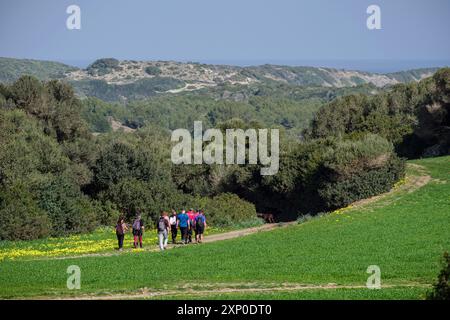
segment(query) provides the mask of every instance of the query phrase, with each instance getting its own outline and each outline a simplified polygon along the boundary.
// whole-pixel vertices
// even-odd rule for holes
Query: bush
[[[204,209],[209,223],[215,226],[221,227],[230,226],[235,226],[250,221],[254,221],[256,216],[256,210],[253,204],[239,198],[237,195],[229,193],[225,193],[212,198],[202,198],[197,205]]]
[[[48,106],[46,104],[44,93],[44,88],[41,82],[35,78],[30,76],[23,76],[16,81],[9,89],[10,93],[10,98],[13,100],[17,107],[21,108],[30,113],[38,116],[42,114]]]
[[[58,142],[57,133],[53,131],[44,123],[38,120],[41,114],[36,119],[28,107],[36,98],[24,100],[23,110],[0,110],[0,176],[0,189],[1,237],[9,239],[31,239],[43,237],[50,235],[63,235],[90,231],[98,225],[97,219],[89,198],[80,191],[80,185],[88,183],[91,176],[85,151],[89,153],[89,139],[80,139],[77,133],[70,140]],[[52,94],[69,103],[71,99],[71,89],[53,84],[48,87]],[[65,119],[58,110],[51,114],[60,118],[59,124],[72,122],[75,126],[77,122],[69,117]],[[39,95],[52,99],[45,90]],[[22,84],[27,83],[27,79],[22,79]]]
[[[91,75],[104,75],[109,73],[113,70],[118,68],[119,66],[119,62],[117,59],[111,58],[103,58],[95,61],[90,65],[87,68],[87,72]]]
[[[150,75],[153,76],[157,76],[161,74],[161,72],[160,68],[159,68],[155,66],[149,66],[145,68],[145,72]]]
[[[37,204],[32,197],[23,184],[15,184],[9,188],[0,190],[0,240],[28,240],[45,237],[50,234],[51,227],[51,223],[46,214]]]
[[[336,145],[328,149],[325,153],[325,160],[317,172],[316,177],[318,180],[318,193],[320,198],[320,202],[324,204],[327,210],[344,207],[355,201],[389,191],[396,182],[404,176],[405,168],[404,161],[398,158],[393,151],[393,146],[385,139],[372,134],[367,134],[355,139],[350,139],[338,141]]]
[[[324,182],[318,191],[322,201],[326,206],[328,210],[344,207],[358,200],[368,198],[389,191],[397,181],[403,177],[405,168],[404,161],[395,156],[391,157],[384,166],[367,170],[363,170],[360,172],[354,173],[345,178],[337,177],[330,177],[331,181]]]
[[[52,235],[57,236],[86,232],[94,230],[98,223],[94,208],[88,198],[82,195],[75,183],[71,181],[68,177],[63,176],[59,176],[39,181],[34,192],[37,195],[39,207],[47,213],[52,223]]]
[[[149,214],[153,211],[156,211],[152,205],[154,204],[152,200],[152,194],[147,184],[143,181],[131,178],[125,178],[112,185],[107,191],[100,193],[100,198],[103,202],[110,201],[120,208],[124,208],[127,209],[129,214],[128,219],[132,219],[139,208],[142,211],[144,220],[150,215],[152,216],[155,214]]]
[[[450,300],[450,285],[449,281],[450,277],[450,256],[448,252],[445,252],[443,256],[442,269],[439,275],[437,280],[433,286],[433,290],[427,294],[427,300]]]
[[[113,203],[109,201],[104,201],[104,202],[93,200],[92,202],[94,209],[95,210],[98,222],[103,226],[114,226],[117,221],[117,219],[121,213]]]
[[[436,73],[433,77],[435,83],[437,88],[437,90],[438,100],[439,98],[445,103],[450,103],[450,68],[443,68],[436,72]]]

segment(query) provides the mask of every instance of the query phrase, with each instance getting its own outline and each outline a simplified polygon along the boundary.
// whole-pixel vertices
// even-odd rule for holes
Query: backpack
[[[124,232],[123,227],[122,228],[122,223],[117,223],[116,228],[116,233],[120,234],[121,236]]]
[[[159,232],[165,231],[166,229],[166,219],[164,217],[160,217],[158,223],[157,227]]]
[[[179,225],[181,227],[187,227],[187,222],[189,219],[188,215],[183,213],[178,215]]]
[[[196,226],[202,228],[204,227],[204,217],[203,215],[199,215],[198,217],[197,215],[196,222]]]
[[[133,226],[132,226],[134,230],[140,230],[141,228],[141,224],[139,219],[137,219],[133,222]]]
[[[177,217],[176,215],[172,215],[169,220],[169,221],[172,226],[176,226],[177,221]]]

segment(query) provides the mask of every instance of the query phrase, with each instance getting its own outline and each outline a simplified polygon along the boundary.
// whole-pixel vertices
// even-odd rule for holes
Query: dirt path
[[[77,296],[73,296],[50,298],[56,300],[117,300],[140,299],[147,299],[159,297],[177,297],[181,298],[186,296],[193,297],[193,296],[200,297],[211,295],[234,293],[239,293],[243,294],[248,293],[284,292],[315,290],[355,289],[367,289],[366,285],[340,285],[332,283],[322,285],[318,285],[291,283],[286,283],[262,287],[254,283],[241,283],[231,284],[229,283],[222,287],[221,284],[206,284],[202,285],[202,289],[191,289],[199,284],[186,284],[183,288],[167,290],[154,290],[147,288],[143,288],[135,292],[116,294],[102,295],[88,294]],[[391,284],[383,284],[380,289],[395,288],[412,288],[410,287],[430,288],[429,284],[416,283]],[[35,297],[32,299],[50,299],[46,296],[44,297]]]
[[[415,164],[406,164],[411,168],[413,168],[418,171],[419,175],[407,175],[404,182],[386,193],[371,197],[372,198],[363,199],[355,202],[350,206],[353,208],[357,208],[362,207],[388,197],[398,195],[411,193],[424,186],[432,180],[431,176],[427,174],[425,167]]]
[[[261,226],[252,228],[244,229],[223,233],[212,235],[205,237],[204,242],[205,243],[220,241],[230,239],[241,237],[259,232],[270,231],[279,228],[281,228],[298,223],[294,221],[292,222],[288,222],[268,224],[265,224]]]
[[[296,220],[291,222],[276,223],[270,224],[265,224],[261,226],[238,230],[222,233],[210,235],[204,238],[203,243],[208,243],[225,240],[237,238],[245,236],[259,232],[263,232],[285,227],[296,224]],[[114,252],[92,253],[77,255],[70,256],[48,257],[36,258],[27,260],[59,260],[74,259],[88,257],[104,257],[117,256],[127,252],[133,252],[133,249],[125,249],[121,252],[115,251]],[[142,249],[142,252],[153,252],[160,251],[158,246],[154,245]],[[179,248],[197,244],[182,245],[184,244],[169,244],[167,249]],[[27,259],[22,260],[26,261]]]

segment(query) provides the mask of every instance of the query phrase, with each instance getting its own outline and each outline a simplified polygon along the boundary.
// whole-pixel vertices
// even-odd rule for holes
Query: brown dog
[[[272,213],[258,213],[257,216],[265,220],[266,223],[275,223],[275,220]]]

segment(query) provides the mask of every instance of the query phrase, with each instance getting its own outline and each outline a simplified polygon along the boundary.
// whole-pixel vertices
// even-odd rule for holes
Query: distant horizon
[[[131,61],[171,61],[183,63],[199,63],[213,65],[222,65],[242,67],[262,66],[267,64],[281,66],[306,67],[329,68],[334,69],[385,74],[417,69],[432,68],[442,68],[450,66],[450,59],[446,60],[425,60],[370,59],[300,59],[296,60],[284,59],[256,59],[252,60],[232,59],[186,59],[142,58],[119,58],[112,56],[87,59],[45,59],[30,57],[13,57],[1,56],[1,58],[8,58],[26,60],[32,60],[56,62],[83,69],[87,68],[90,64],[99,59],[106,58],[114,58],[120,61],[128,60]]]
[[[84,68],[97,57],[114,57],[118,59],[139,60],[196,61],[202,63],[228,64],[241,66],[266,64],[315,66],[382,73],[387,73],[426,67],[441,67],[450,64],[450,43],[447,39],[450,28],[450,0],[421,1],[415,0],[376,0],[380,13],[380,29],[368,28],[371,17],[368,8],[375,3],[371,0],[288,0],[248,1],[230,0],[225,2],[202,0],[191,1],[175,0],[160,1],[152,0],[136,0],[129,2],[118,0],[76,0],[76,5],[80,12],[78,29],[70,29],[66,23],[71,21],[70,6],[75,4],[69,0],[44,0],[38,1],[16,0],[2,0],[0,4],[0,38],[5,45],[0,47],[0,56],[24,57],[69,63]]]

